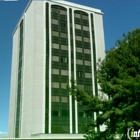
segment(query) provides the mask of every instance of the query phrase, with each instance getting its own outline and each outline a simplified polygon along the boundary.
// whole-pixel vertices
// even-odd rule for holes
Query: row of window
[[[59,37],[59,32],[55,31],[52,31],[52,35],[58,37]],[[60,32],[60,37],[65,38],[67,38],[67,34],[65,33]]]
[[[58,110],[54,110],[53,112],[52,110],[52,116],[57,117],[61,117],[59,116],[65,117],[69,116],[69,110],[60,110],[62,111]]]
[[[67,13],[67,11],[65,10],[59,9],[61,10],[54,8],[51,9],[53,13],[60,13],[58,14],[66,15]],[[85,20],[88,20],[88,15],[84,15],[77,13],[76,13],[73,15],[77,18],[81,18]]]
[[[52,82],[52,88],[59,88],[60,86],[59,87],[59,82]],[[61,83],[61,87],[62,89],[66,89],[66,83]]]
[[[60,87],[59,84],[60,84],[62,89],[66,89],[66,83],[52,82],[52,88],[59,88]],[[82,85],[78,84],[78,87],[83,90],[90,91],[92,91],[92,86],[90,85]]]
[[[85,20],[88,20],[88,15],[82,15],[78,13],[76,13],[73,15],[77,18],[81,18]]]
[[[83,53],[83,49],[79,47],[76,47],[76,52]],[[86,54],[90,54],[90,49],[84,49],[84,53]]]
[[[54,8],[52,8],[51,11],[55,13],[60,13],[58,14],[66,15],[67,13],[67,11],[60,9],[61,10]]]
[[[83,29],[85,31],[89,31],[89,27],[87,26],[83,26],[79,24],[75,24],[75,29],[83,30],[81,29]],[[84,28],[82,28],[82,27],[83,27]]]
[[[61,102],[64,103],[68,103],[68,97],[64,97],[56,96],[52,96],[52,102],[60,102],[60,98],[61,98]]]
[[[61,75],[66,76],[68,76],[68,70],[60,70],[61,74]],[[52,74],[54,74],[59,75],[59,69],[52,69]]]
[[[63,26],[67,26],[67,22],[62,20],[52,19],[51,22],[52,20],[52,24],[57,25],[61,24],[59,25]],[[75,29],[84,30],[85,31],[89,31],[89,27],[84,25],[83,26],[79,24],[75,24]],[[72,27],[72,24],[69,25]]]
[[[59,110],[56,110],[52,111],[52,116],[58,117],[63,116],[69,116],[69,110],[63,110],[59,111],[61,110],[57,111]],[[78,112],[78,117],[83,118],[87,118],[85,117],[89,118],[92,118],[93,114],[92,116],[92,113]]]
[[[60,45],[55,43],[52,43],[52,48],[56,49],[60,49]],[[83,53],[83,49],[79,47],[76,47],[76,52]],[[66,45],[61,45],[61,50],[68,50],[68,46]],[[91,50],[90,52],[90,49],[85,49],[84,47],[84,53],[86,54],[90,54]]]
[[[59,44],[53,43],[52,44],[52,48],[56,49],[60,49],[59,46]],[[68,46],[66,45],[61,45],[61,50],[68,50]]]
[[[92,74],[90,73],[85,73],[82,71],[77,71],[77,77],[84,78],[92,78]]]
[[[76,40],[79,41],[90,42],[90,38],[86,37],[84,37],[76,35]],[[82,40],[82,38],[83,38],[83,39]]]
[[[83,90],[90,91],[92,91],[92,86],[90,85],[82,85],[78,84],[78,87]]]
[[[59,75],[61,71],[61,75],[66,76],[68,76],[68,70],[62,70],[56,69],[52,69],[52,74]],[[85,73],[82,71],[77,71],[77,77],[84,78],[92,78],[92,74],[90,73]]]
[[[52,56],[52,61],[57,62],[68,63],[68,58],[63,56],[62,55],[61,60],[59,56]],[[79,65],[91,66],[91,61],[86,60],[76,59],[76,64]]]
[[[62,56],[60,60],[59,56],[52,56],[52,61],[65,63],[68,63],[68,58],[63,56]]]
[[[86,37],[84,37],[76,35],[75,38],[78,42],[79,41],[90,42],[90,38]],[[59,37],[59,32],[55,31],[52,31],[52,36],[57,37]],[[60,33],[60,37],[65,38],[67,38],[67,34],[65,33]]]

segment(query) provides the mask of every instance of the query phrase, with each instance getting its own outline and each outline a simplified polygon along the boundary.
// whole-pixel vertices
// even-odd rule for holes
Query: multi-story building
[[[82,138],[84,132],[84,125],[90,123],[91,119],[96,119],[96,113],[85,114],[86,107],[79,106],[73,97],[68,92],[66,88],[67,83],[71,85],[70,81],[72,77],[76,80],[78,86],[84,90],[89,94],[98,95],[97,82],[95,75],[97,58],[103,58],[105,54],[102,14],[100,10],[77,4],[61,0],[45,0],[39,1],[31,0],[27,6],[16,27],[13,34],[13,49],[12,62],[11,85],[10,110],[9,121],[9,130],[8,137],[29,137],[47,137],[51,139],[56,137],[61,139],[72,138]]]

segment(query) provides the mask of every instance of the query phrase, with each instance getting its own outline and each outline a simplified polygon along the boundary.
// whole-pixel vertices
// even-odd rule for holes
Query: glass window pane
[[[83,60],[77,59],[76,60],[76,64],[83,65]]]
[[[68,103],[68,97],[61,97],[61,102],[66,103]]]
[[[59,32],[53,31],[52,32],[52,36],[57,36],[58,37],[59,36]]]
[[[82,53],[82,48],[78,48],[77,46],[76,50],[77,52]]]
[[[62,10],[60,10],[60,14],[66,15],[66,11]]]
[[[52,69],[52,74],[56,74],[59,75],[59,69]]]
[[[84,73],[81,71],[77,71],[77,77],[81,78],[84,77]]]
[[[58,9],[54,8],[52,8],[52,12],[57,13],[58,13]]]
[[[83,30],[88,31],[89,31],[89,27],[87,26],[83,26]]]
[[[61,45],[61,50],[68,50],[68,46],[66,45]]]
[[[66,83],[61,83],[61,88],[66,89]]]
[[[91,73],[85,73],[85,78],[91,78]]]
[[[60,115],[59,111],[52,111],[52,116],[57,117],[61,116]]]
[[[91,66],[91,61],[86,61],[85,59],[85,65],[87,66]]]
[[[90,50],[88,49],[84,49],[84,53],[89,54],[90,54]]]
[[[52,19],[52,24],[57,24],[58,26],[58,20],[54,19]]]
[[[81,25],[77,24],[75,24],[75,28],[81,30]]]
[[[92,91],[92,86],[88,85],[85,85],[85,90],[88,91]]]
[[[68,58],[66,57],[61,57],[61,62],[66,63],[68,63]]]
[[[52,87],[55,88],[59,88],[59,83],[57,82],[52,82]]]
[[[69,116],[69,110],[62,110],[62,116]]]
[[[77,13],[75,13],[75,17],[77,18],[81,18],[81,15]]]
[[[67,76],[68,74],[68,70],[61,70],[61,75],[63,75]]]
[[[86,15],[82,15],[82,19],[88,20],[88,16]]]
[[[81,41],[82,41],[82,37],[80,36],[76,36],[76,40]]]
[[[52,56],[52,61],[60,62],[59,61],[59,56]]]
[[[53,43],[52,44],[52,48],[57,49],[59,49],[59,44]]]
[[[90,42],[90,39],[86,37],[84,37],[84,42]]]
[[[52,96],[52,102],[60,102],[60,97],[58,96]]]
[[[83,90],[84,90],[84,85],[79,85],[78,83],[78,87]]]
[[[64,38],[67,38],[67,34],[65,33],[60,33],[60,36]]]

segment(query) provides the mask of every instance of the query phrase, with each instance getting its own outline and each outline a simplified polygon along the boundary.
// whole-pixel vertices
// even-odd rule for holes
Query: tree
[[[115,140],[114,136],[118,133],[121,137],[120,140],[127,140],[127,132],[128,128],[132,127],[136,130],[140,129],[140,103],[139,105],[140,97],[140,29],[136,29],[136,30],[129,32],[125,35],[124,33],[122,40],[118,40],[116,44],[118,48],[113,48],[106,53],[106,57],[102,62],[100,59],[97,65],[98,66],[97,75],[98,83],[101,87],[100,92],[104,95],[106,94],[108,98],[102,98],[95,96],[90,96],[74,84],[77,81],[72,80],[72,86],[68,87],[69,91],[81,105],[85,105],[88,107],[87,111],[92,112],[102,112],[102,114],[98,114],[97,120],[92,123],[87,129],[87,133],[86,137],[91,140],[98,140],[96,139],[105,140]],[[106,126],[106,130],[102,132],[99,131],[97,132],[94,131],[94,127],[97,127],[103,124],[107,125]],[[88,131],[90,127],[90,132]],[[92,130],[92,135],[91,133]]]

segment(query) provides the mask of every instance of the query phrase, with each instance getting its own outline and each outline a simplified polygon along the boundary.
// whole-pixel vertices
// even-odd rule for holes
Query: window
[[[85,85],[85,90],[88,91],[92,91],[92,86],[88,85]]]
[[[67,38],[67,34],[65,33],[60,33],[60,36],[64,38]]]
[[[60,97],[58,96],[52,96],[52,102],[60,102]]]
[[[76,36],[76,40],[81,41],[82,41],[82,37],[80,36]]]
[[[76,50],[77,52],[82,53],[82,48],[78,48],[77,46]]]
[[[66,63],[68,63],[68,58],[66,57],[61,57],[61,62]]]
[[[52,74],[56,74],[59,75],[59,69],[52,69]]]
[[[52,116],[57,117],[59,117],[60,116],[59,111],[52,111]]]
[[[76,60],[76,64],[81,65],[83,65],[83,60],[77,59]]]
[[[84,90],[84,85],[79,85],[78,83],[78,87],[83,90]]]
[[[52,61],[59,62],[59,56],[52,56]]]
[[[82,15],[82,19],[88,20],[88,16],[86,15]]]
[[[61,75],[67,76],[68,74],[68,70],[61,70]]]
[[[65,116],[69,116],[69,110],[62,110],[62,116],[67,117]]]
[[[68,50],[68,46],[66,45],[61,45],[61,50]]]
[[[90,42],[90,39],[86,37],[84,37],[84,42]]]
[[[91,66],[91,61],[86,61],[85,59],[85,65],[87,66]]]
[[[62,20],[60,20],[60,25],[63,27],[67,27],[67,22]]]
[[[85,73],[85,78],[91,78],[92,74],[91,76],[91,73]]]
[[[66,15],[66,11],[62,10],[60,10],[60,14]]]
[[[88,49],[84,49],[84,53],[86,54],[90,54],[90,50]]]
[[[81,30],[81,25],[77,24],[75,24],[75,28]]]
[[[89,27],[87,26],[83,26],[83,30],[88,31],[89,31]]]
[[[57,49],[59,49],[59,44],[57,44],[53,43],[52,46],[52,48]]]
[[[82,78],[84,77],[84,73],[82,71],[78,71],[77,73],[77,77]]]
[[[52,24],[57,24],[58,26],[58,20],[54,19],[52,19]]]
[[[57,13],[58,13],[58,9],[52,8],[52,12]]]
[[[59,83],[57,82],[52,82],[52,88],[59,88]]]
[[[66,89],[66,83],[61,83],[61,88]]]
[[[58,37],[59,36],[59,32],[53,31],[52,32],[52,36],[57,36]]]
[[[61,102],[66,103],[68,103],[68,97],[61,97]]]
[[[75,17],[77,18],[81,18],[81,15],[77,13],[75,13]]]

